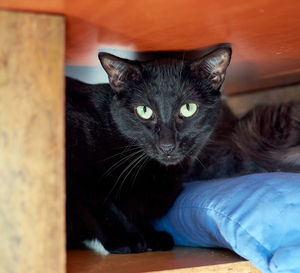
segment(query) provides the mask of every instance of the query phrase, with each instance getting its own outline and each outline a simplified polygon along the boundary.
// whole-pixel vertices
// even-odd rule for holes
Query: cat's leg
[[[128,217],[112,202],[108,202],[105,208],[105,214],[101,224],[103,225],[106,231],[106,238],[104,238],[103,243],[105,247],[110,253],[119,254],[132,253],[136,253],[143,252],[147,250],[147,244],[144,236],[134,224],[128,220]]]
[[[67,239],[69,248],[77,248],[83,245],[100,254],[105,255],[109,253],[119,254],[136,253],[159,250],[170,250],[174,245],[172,238],[170,235],[164,232],[156,232],[149,223],[146,228],[142,228],[129,221],[127,216],[113,203],[109,202],[104,206],[99,207],[90,205],[78,201],[71,205],[70,202],[67,206]]]
[[[98,244],[101,244],[102,239],[106,237],[104,233],[101,226],[97,220],[92,214],[86,205],[82,202],[77,200],[78,201],[70,202],[68,199],[67,204],[67,248],[75,248],[82,247],[83,242],[86,240],[88,241],[98,240]],[[94,242],[96,245],[96,241]]]
[[[143,232],[143,233],[146,239],[148,252],[149,251],[164,251],[171,250],[174,246],[174,241],[171,235],[166,232],[160,231],[155,231],[154,229],[150,228]]]
[[[137,223],[127,220],[132,217],[127,217],[114,203],[110,203],[107,211],[106,220],[106,227],[108,230],[110,240],[104,243],[104,245],[109,252],[117,254],[130,253],[137,253],[146,251],[171,250],[174,246],[174,242],[171,236],[166,232],[161,232],[155,231],[151,224],[145,224],[144,222],[142,226]]]
[[[67,231],[68,247],[77,247],[83,244],[87,247],[101,254],[113,253],[122,254],[143,252],[147,250],[147,245],[144,236],[140,233],[128,221],[124,215],[120,211],[116,211],[116,207],[111,204],[101,208],[91,208],[82,202],[83,203],[78,203],[72,206],[72,211],[69,211],[67,219]]]

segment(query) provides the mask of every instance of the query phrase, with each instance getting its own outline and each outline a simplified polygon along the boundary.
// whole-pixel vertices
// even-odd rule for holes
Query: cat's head
[[[187,158],[192,158],[196,157],[208,140],[217,122],[221,106],[221,96],[220,91],[231,56],[231,48],[220,48],[201,58],[191,61],[172,59],[160,59],[144,62],[133,61],[122,59],[107,53],[99,53],[99,59],[108,76],[110,85],[115,93],[111,106],[111,113],[120,133],[140,147],[147,155],[165,165],[175,165]]]

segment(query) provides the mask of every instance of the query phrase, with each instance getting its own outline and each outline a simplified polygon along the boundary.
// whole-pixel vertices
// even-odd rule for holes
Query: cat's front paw
[[[117,240],[111,240],[105,247],[110,253],[115,254],[121,254],[138,253],[147,251],[147,245],[146,241],[143,236],[139,233],[135,232],[130,232],[132,233],[125,233]]]
[[[159,232],[153,231],[149,233],[147,233],[147,242],[148,250],[157,251],[166,251],[172,249],[174,246],[174,241],[171,235],[166,232]]]

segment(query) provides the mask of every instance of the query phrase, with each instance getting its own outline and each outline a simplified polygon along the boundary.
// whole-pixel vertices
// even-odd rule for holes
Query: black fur
[[[257,107],[241,119],[236,119],[222,100],[220,90],[231,55],[231,49],[221,48],[199,59],[192,61],[172,59],[160,59],[144,62],[127,61],[108,54],[100,54],[99,58],[109,77],[110,85],[89,85],[67,78],[66,130],[67,146],[67,237],[69,246],[77,246],[87,239],[98,239],[111,253],[124,253],[141,252],[149,250],[167,250],[173,247],[173,240],[167,233],[154,231],[152,225],[155,220],[166,214],[181,190],[182,181],[232,176],[256,172],[274,171],[280,169],[284,171],[300,171],[300,105],[295,103],[282,106],[269,106]],[[181,105],[195,103],[199,108],[192,117],[184,118],[180,113]],[[141,119],[137,113],[137,106],[146,106],[152,108],[153,114],[149,119]]]
[[[180,192],[183,178],[213,131],[221,111],[221,96],[219,89],[223,81],[226,69],[230,61],[231,49],[222,48],[194,62],[172,59],[161,59],[145,62],[135,62],[124,60],[108,54],[99,54],[100,59],[109,77],[110,85],[89,85],[67,78],[66,130],[67,142],[67,223],[68,245],[73,246],[80,244],[83,240],[96,238],[100,240],[106,249],[114,253],[142,252],[148,250],[166,250],[173,247],[173,240],[168,234],[155,232],[152,227],[153,221],[162,216],[167,212]],[[193,116],[185,119],[179,112],[181,106],[190,103],[198,104],[198,112]],[[137,115],[136,109],[139,105],[151,107],[153,114],[152,119],[144,120]]]

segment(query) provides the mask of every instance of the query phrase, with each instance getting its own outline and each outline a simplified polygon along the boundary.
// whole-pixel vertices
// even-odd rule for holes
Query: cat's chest
[[[149,202],[167,199],[169,195],[176,195],[183,180],[184,171],[180,168],[168,168],[157,163],[148,158],[144,158],[138,155],[134,156],[126,154],[122,157],[119,157],[108,164],[101,170],[103,179],[101,184],[109,191],[111,191],[116,200],[118,198],[126,200],[132,199],[133,200],[137,200],[141,199],[145,201],[150,200]]]
[[[120,199],[115,200],[116,203],[119,204],[122,209],[127,215],[131,215],[132,218],[137,218],[146,217],[151,220],[156,218],[165,215],[174,202],[176,198],[182,190],[182,183],[176,180],[172,181],[166,181],[162,180],[162,177],[157,177],[157,179],[161,179],[161,185],[157,184],[151,185],[150,181],[141,180],[139,185],[132,190],[132,192],[128,192]]]

